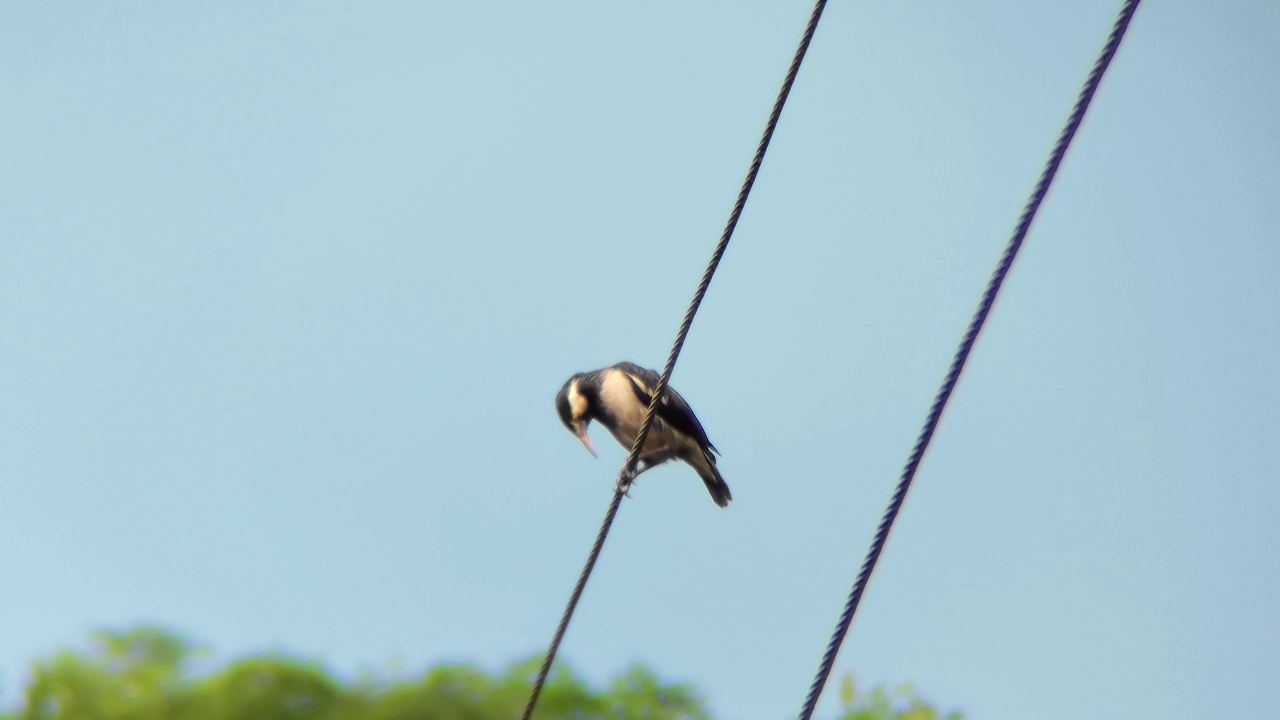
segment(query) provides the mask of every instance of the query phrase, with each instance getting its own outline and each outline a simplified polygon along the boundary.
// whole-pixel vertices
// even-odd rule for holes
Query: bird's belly
[[[674,449],[674,443],[675,439],[671,432],[664,427],[661,421],[655,420],[646,439],[642,454],[647,455]],[[615,423],[614,427],[607,428],[620,445],[630,452],[644,418],[641,416],[640,420],[632,424]]]

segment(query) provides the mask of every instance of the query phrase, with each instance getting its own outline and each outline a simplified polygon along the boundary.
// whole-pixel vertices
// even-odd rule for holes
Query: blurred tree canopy
[[[439,665],[414,678],[381,678],[368,674],[350,681],[336,677],[319,664],[281,654],[260,655],[235,661],[216,671],[200,673],[193,667],[204,652],[181,636],[155,627],[139,627],[120,632],[98,632],[87,651],[66,650],[33,664],[21,705],[0,713],[0,720],[481,720],[519,718],[539,660],[514,663],[496,674],[468,665]],[[548,679],[535,716],[541,720],[711,720],[700,694],[688,685],[667,682],[638,664],[597,689],[562,666]],[[861,696],[855,693],[852,677],[844,676],[839,690],[842,709],[837,720],[938,720],[939,712],[919,698],[909,685],[891,692],[879,687]],[[954,712],[946,720],[960,720]]]

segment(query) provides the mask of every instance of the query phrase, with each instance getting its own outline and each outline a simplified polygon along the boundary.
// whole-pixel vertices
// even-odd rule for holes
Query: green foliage
[[[121,632],[98,632],[86,652],[67,650],[34,663],[22,706],[0,714],[0,720],[483,720],[519,718],[538,667],[538,659],[516,663],[495,674],[470,665],[439,665],[414,678],[362,676],[354,681],[342,681],[319,664],[275,653],[240,659],[211,674],[196,676],[191,663],[202,651],[178,635],[145,626]],[[700,694],[690,686],[666,682],[639,664],[597,689],[562,665],[553,672],[541,696],[536,717],[540,720],[711,720]],[[939,712],[921,700],[909,686],[890,693],[879,687],[856,699],[851,675],[844,677],[840,691],[843,708],[838,720],[938,720]],[[945,720],[960,720],[957,713]]]
[[[842,710],[837,720],[937,720],[941,717],[938,710],[921,699],[911,684],[905,684],[892,691],[878,686],[862,697],[857,697],[853,676],[847,673],[841,680],[840,695]],[[962,720],[963,716],[956,711],[945,715],[945,720]]]
[[[281,656],[263,656],[234,662],[220,673],[197,684],[184,694],[181,716],[193,720],[238,720],[242,718],[254,718],[262,720],[305,720],[313,718],[340,718],[352,716],[343,712],[353,705],[354,697],[317,665]]]
[[[181,695],[186,665],[196,650],[176,636],[153,628],[139,628],[120,633],[97,633],[94,637],[94,649],[85,655],[66,650],[33,666],[31,679],[26,689],[26,704],[15,716],[24,720],[49,720],[66,718],[80,720],[147,720],[171,717],[171,701]]]

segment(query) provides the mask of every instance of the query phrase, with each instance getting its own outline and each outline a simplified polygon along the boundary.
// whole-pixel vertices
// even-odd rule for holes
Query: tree
[[[857,695],[852,674],[846,674],[842,679],[840,691],[842,710],[838,720],[939,720],[939,711],[921,698],[911,684],[904,684],[891,691],[883,687],[875,687],[862,697]],[[964,720],[958,711],[945,715],[945,720]]]
[[[86,651],[66,650],[34,663],[22,705],[8,713],[0,712],[0,720],[505,720],[520,717],[539,660],[520,661],[495,674],[471,665],[438,665],[411,679],[380,679],[370,676],[344,682],[319,664],[282,654],[266,654],[243,658],[202,676],[193,673],[192,662],[203,650],[179,635],[155,627],[139,627],[120,632],[97,632]],[[606,682],[603,688],[595,687],[561,664],[549,678],[538,705],[538,720],[712,720],[699,693],[689,685],[667,682],[639,664]],[[919,698],[909,686],[890,692],[878,687],[856,698],[851,677],[846,675],[841,691],[843,706],[839,720],[938,720],[938,711]],[[954,712],[946,720],[960,720]]]

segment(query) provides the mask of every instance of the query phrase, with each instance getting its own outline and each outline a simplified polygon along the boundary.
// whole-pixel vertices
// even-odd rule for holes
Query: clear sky
[[[722,226],[810,7],[806,0],[780,2],[524,3],[8,3],[0,12],[0,313],[0,695],[13,702],[30,661],[104,628],[151,621],[186,631],[227,657],[276,647],[323,660],[338,670],[469,660],[493,668],[543,651],[606,508],[622,451],[597,426],[597,461],[556,420],[551,399],[568,374],[626,359],[659,367]],[[925,461],[836,668],[866,683],[914,681],[930,699],[978,718],[1265,717],[1280,704],[1280,494],[1274,462],[1280,398],[1280,139],[1280,3],[1145,2],[1039,217]],[[796,713],[874,527],[973,306],[1119,7],[1118,0],[830,4],[757,185],[673,378],[716,442],[736,502],[722,512],[683,466],[649,472],[625,503],[563,647],[562,658],[597,679],[638,660],[704,689],[720,718],[784,718]]]

